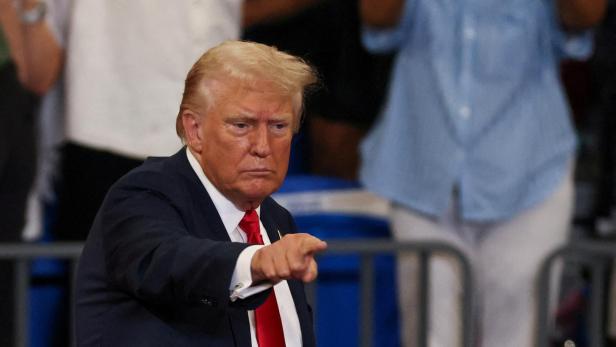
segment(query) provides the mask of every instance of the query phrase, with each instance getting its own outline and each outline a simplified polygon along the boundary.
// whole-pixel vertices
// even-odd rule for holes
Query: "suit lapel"
[[[271,243],[278,241],[283,235],[278,226],[268,213],[264,206],[262,205],[260,218],[262,223],[265,228]]]
[[[195,227],[193,231],[196,236],[222,241],[230,241],[229,236],[219,215],[214,204],[202,183],[188,161],[185,146],[178,152],[172,158],[174,165],[180,173],[188,182],[190,198],[194,207],[193,217],[196,222]]]

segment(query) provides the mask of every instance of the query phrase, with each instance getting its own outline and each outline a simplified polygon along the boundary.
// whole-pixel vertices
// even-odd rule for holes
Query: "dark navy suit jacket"
[[[248,244],[231,242],[222,222],[207,192],[191,167],[183,149],[169,158],[150,158],[142,165],[121,178],[110,190],[97,215],[82,254],[77,271],[75,311],[77,346],[148,346],[251,346],[247,310],[256,308],[264,301],[269,290],[246,299],[230,302],[229,286],[237,257]],[[272,242],[279,239],[278,231],[284,234],[297,231],[290,213],[268,197],[261,205],[261,220]],[[304,346],[315,346],[312,317],[301,282],[290,280],[289,285],[299,318]]]

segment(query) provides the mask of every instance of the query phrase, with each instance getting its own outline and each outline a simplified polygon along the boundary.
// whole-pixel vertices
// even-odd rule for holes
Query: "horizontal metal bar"
[[[464,255],[456,248],[436,242],[395,242],[388,239],[354,239],[344,240],[328,240],[328,248],[323,254],[336,253],[354,253],[363,254],[367,253],[416,252],[423,250],[438,251],[445,251],[464,259]],[[0,259],[16,259],[40,257],[53,257],[72,258],[80,256],[84,243],[74,242],[52,243],[6,243],[0,244]],[[612,242],[583,241],[568,245],[554,252],[554,256],[571,254],[581,256],[590,255],[597,255],[616,256],[616,248]]]
[[[82,252],[83,244],[78,242],[68,242],[66,243],[6,243],[0,244],[0,259],[28,259],[40,257],[67,258],[78,258]]]
[[[455,256],[465,265],[470,265],[461,251],[451,246],[446,245],[434,242],[396,242],[386,239],[379,240],[371,239],[354,239],[350,240],[336,240],[328,241],[328,249],[322,254],[339,254],[350,253],[362,255],[366,254],[389,253],[412,252],[428,251],[435,252],[441,251],[446,252]],[[82,252],[83,244],[78,242],[67,242],[65,243],[45,243],[27,244],[29,243],[0,244],[0,259],[29,259],[39,257],[74,258],[78,258]]]
[[[457,255],[458,254],[463,256],[460,250],[452,246],[437,242],[399,242],[388,239],[362,239],[352,238],[354,239],[342,240],[327,240],[328,246],[326,253],[332,252],[337,253],[357,253],[361,254],[366,253],[374,253],[391,252],[412,251],[416,252],[422,250],[441,251],[450,252]]]

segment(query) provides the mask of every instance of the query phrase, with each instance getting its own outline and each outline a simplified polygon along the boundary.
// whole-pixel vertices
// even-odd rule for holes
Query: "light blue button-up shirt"
[[[365,186],[378,194],[408,207],[438,217],[447,209],[454,187],[458,186],[462,218],[468,220],[487,221],[507,218],[545,199],[563,178],[574,153],[576,141],[569,117],[569,111],[559,79],[559,62],[563,57],[584,58],[592,52],[592,38],[589,32],[567,35],[559,25],[554,0],[407,0],[400,22],[393,30],[375,30],[364,27],[363,42],[370,51],[380,52],[398,49],[386,104],[379,119],[361,146],[362,162],[360,177]]]

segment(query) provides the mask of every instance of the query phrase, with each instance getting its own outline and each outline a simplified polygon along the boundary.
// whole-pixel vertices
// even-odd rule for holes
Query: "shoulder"
[[[111,187],[100,208],[97,217],[101,225],[112,225],[119,220],[144,221],[148,223],[172,225],[187,228],[195,232],[197,223],[210,223],[212,218],[216,219],[216,215],[209,211],[215,210],[206,191],[188,162],[185,153],[163,158],[149,158],[140,166],[126,174]],[[209,221],[203,221],[207,217]]]
[[[192,170],[183,151],[181,151],[174,155],[169,157],[150,157],[140,166],[132,170],[115,183],[110,190],[110,195],[119,194],[123,195],[134,193],[141,191],[147,191],[162,195],[172,199],[176,197],[184,197],[197,189],[195,189],[195,184],[198,183],[198,179]]]

